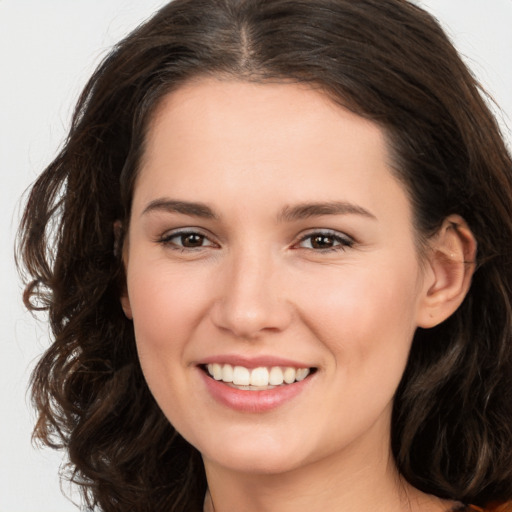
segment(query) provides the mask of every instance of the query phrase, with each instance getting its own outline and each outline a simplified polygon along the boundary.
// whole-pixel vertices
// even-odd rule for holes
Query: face
[[[415,242],[410,203],[403,187],[392,174],[384,134],[377,126],[333,104],[321,93],[301,85],[261,84],[207,79],[189,84],[170,94],[160,105],[149,128],[147,146],[136,185],[125,253],[127,295],[121,299],[125,312],[133,321],[140,360],[148,385],[168,419],[185,438],[202,452],[205,463],[239,471],[280,473],[328,460],[338,460],[355,453],[377,458],[388,454],[392,399],[403,372],[426,290]]]

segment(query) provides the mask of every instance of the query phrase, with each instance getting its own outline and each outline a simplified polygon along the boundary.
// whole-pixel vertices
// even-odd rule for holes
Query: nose
[[[293,314],[293,308],[290,301],[286,297],[282,271],[270,255],[255,251],[244,251],[243,254],[234,255],[226,261],[218,277],[220,281],[217,298],[213,306],[212,313],[213,322],[219,329],[229,332],[238,338],[250,340],[256,339],[267,333],[278,332],[285,330],[291,322]]]

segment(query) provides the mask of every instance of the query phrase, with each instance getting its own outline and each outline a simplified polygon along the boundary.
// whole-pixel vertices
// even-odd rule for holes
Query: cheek
[[[195,323],[199,320],[206,308],[205,299],[204,277],[193,271],[181,272],[173,271],[168,265],[155,263],[154,265],[146,265],[146,270],[138,271],[128,275],[128,292],[134,319],[134,324],[137,340],[141,343],[150,343],[156,346],[161,344],[168,349],[170,344],[175,345],[172,341],[181,339],[184,334],[194,328]]]
[[[417,265],[384,264],[340,268],[338,272],[330,272],[330,278],[323,280],[322,286],[305,285],[302,305],[303,313],[319,337],[330,350],[337,361],[355,367],[371,362],[381,366],[383,361],[403,367],[407,359],[410,346],[416,327],[416,316],[418,297]],[[385,371],[373,367],[372,371]]]
[[[170,413],[175,414],[185,406],[176,397],[184,395],[188,383],[183,376],[184,367],[190,359],[187,355],[189,350],[190,342],[197,330],[205,310],[205,290],[199,285],[200,277],[183,272],[173,272],[169,270],[168,265],[155,263],[142,265],[133,265],[127,277],[129,294],[137,349],[140,362],[147,383],[153,395],[169,418]]]
[[[181,427],[182,419],[188,416],[187,409],[188,401],[182,397],[190,397],[190,383],[187,375],[183,372],[189,360],[188,352],[191,340],[199,327],[206,308],[204,287],[200,286],[200,278],[191,272],[175,272],[170,270],[168,264],[156,262],[152,264],[136,265],[133,257],[131,271],[127,274],[128,290],[133,317],[133,323],[139,360],[147,383],[154,397],[168,418],[176,428]]]

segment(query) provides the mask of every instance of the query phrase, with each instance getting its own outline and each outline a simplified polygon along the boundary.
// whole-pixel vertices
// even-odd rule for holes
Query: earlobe
[[[432,239],[430,245],[430,252],[427,259],[428,271],[428,278],[425,283],[425,288],[418,314],[418,327],[429,328],[439,324],[453,314],[463,301],[470,287],[472,276],[475,270],[475,264],[477,245],[476,241],[466,222],[459,215],[452,215],[446,218],[437,234]]]
[[[125,291],[123,295],[121,296],[120,300],[122,308],[126,317],[131,320],[133,319],[133,316],[130,301],[126,291]]]

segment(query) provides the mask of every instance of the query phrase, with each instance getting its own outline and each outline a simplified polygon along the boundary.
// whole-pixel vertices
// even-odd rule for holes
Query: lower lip
[[[304,389],[310,384],[311,376],[301,381],[286,385],[278,386],[272,389],[259,391],[249,390],[242,390],[228,386],[227,384],[221,381],[216,381],[200,369],[200,372],[208,390],[215,400],[228,407],[237,411],[249,413],[259,413],[272,410],[288,402],[304,391]]]

